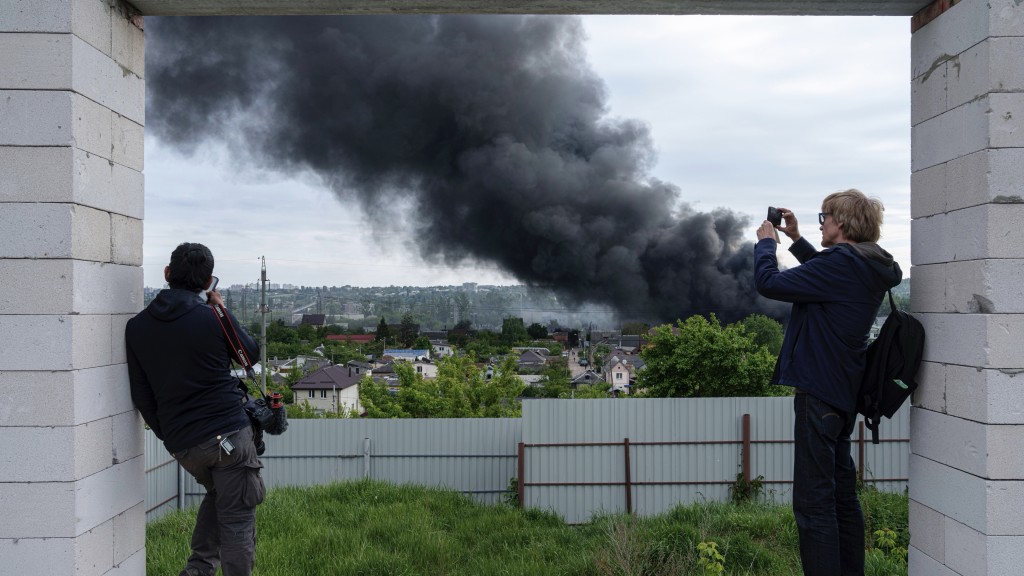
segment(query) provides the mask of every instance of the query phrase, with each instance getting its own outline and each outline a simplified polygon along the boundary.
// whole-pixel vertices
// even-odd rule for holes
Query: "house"
[[[545,376],[539,375],[523,374],[525,375],[516,375],[526,386],[531,387],[537,387],[541,386],[545,379]]]
[[[316,356],[308,356],[300,355],[295,358],[289,359],[279,364],[277,367],[278,372],[282,374],[289,374],[297,369],[307,373],[315,371],[330,365],[330,361],[322,357]]]
[[[421,358],[430,359],[430,349],[385,349],[382,354],[382,356],[389,356],[396,360],[414,361]]]
[[[450,345],[446,339],[438,339],[429,341],[436,357],[449,357],[454,355],[454,348]]]
[[[522,350],[517,361],[518,368],[521,370],[538,370],[544,367],[547,363],[548,357],[548,353],[547,349],[541,348],[528,348]]]
[[[358,383],[365,373],[361,374],[357,373],[351,366],[331,365],[317,370],[308,374],[293,384],[292,388],[294,395],[293,400],[297,405],[307,401],[314,410],[335,412],[349,410],[361,411]]]
[[[322,314],[303,314],[299,325],[310,325],[318,328],[326,326],[326,315]]]
[[[609,354],[602,368],[602,379],[610,384],[613,392],[619,392],[628,393],[629,388],[635,383],[636,374],[644,365],[644,361],[638,355],[628,354],[621,349],[617,349]]]
[[[595,371],[588,369],[582,373],[575,377],[570,382],[570,387],[576,389],[581,386],[587,386],[603,382],[605,380]]]
[[[437,377],[438,371],[438,366],[429,360],[418,360],[413,363],[415,371],[425,379],[433,379]]]

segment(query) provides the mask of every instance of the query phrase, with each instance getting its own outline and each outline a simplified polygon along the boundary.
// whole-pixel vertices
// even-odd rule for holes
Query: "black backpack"
[[[878,428],[881,417],[891,418],[918,386],[916,376],[921,362],[925,338],[924,328],[918,320],[905,312],[896,309],[890,289],[888,293],[891,312],[883,324],[876,339],[868,345],[865,370],[858,398],[857,412],[865,416],[865,422],[872,435],[872,443],[878,444]]]

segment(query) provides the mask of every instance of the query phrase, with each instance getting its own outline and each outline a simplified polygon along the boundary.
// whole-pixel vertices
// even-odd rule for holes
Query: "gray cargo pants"
[[[205,487],[207,492],[199,508],[191,545],[192,553],[182,574],[189,576],[213,576],[220,565],[224,576],[247,576],[251,574],[255,555],[255,508],[265,497],[265,488],[260,472],[262,465],[256,454],[252,428],[248,426],[240,430],[225,435],[235,447],[231,454],[226,454],[220,445],[221,437],[214,438],[184,451],[172,454],[183,468]]]

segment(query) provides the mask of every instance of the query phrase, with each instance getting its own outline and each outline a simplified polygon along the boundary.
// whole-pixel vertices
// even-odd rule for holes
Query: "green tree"
[[[755,343],[766,347],[773,356],[777,357],[781,349],[783,341],[783,329],[781,324],[773,319],[761,314],[753,314],[738,322]]]
[[[503,319],[501,334],[501,341],[508,346],[514,346],[525,342],[529,340],[529,335],[526,330],[523,319],[516,317],[508,316]]]
[[[398,337],[398,341],[406,348],[411,348],[419,333],[419,325],[415,322],[412,313],[407,313],[403,316],[399,326]]]
[[[422,335],[417,337],[412,346],[413,349],[422,350],[428,350],[433,357],[433,349],[429,339],[425,336]]]
[[[297,338],[301,341],[309,342],[313,341],[316,337],[316,329],[312,325],[306,324],[301,324],[296,328],[296,332]]]
[[[387,340],[391,338],[390,330],[388,325],[386,322],[385,317],[382,316],[378,325],[377,330],[375,336],[375,341],[380,341],[385,342],[385,346]]]
[[[710,317],[693,316],[675,326],[663,325],[656,328],[650,343],[641,353],[646,365],[638,375],[637,386],[649,397],[723,397],[773,395],[779,393],[769,383],[774,366],[775,359],[766,348],[755,343],[742,327],[734,325],[723,327],[712,313]]]
[[[526,328],[527,333],[531,339],[536,340],[540,340],[548,338],[548,331],[546,327],[538,323],[535,322]]]

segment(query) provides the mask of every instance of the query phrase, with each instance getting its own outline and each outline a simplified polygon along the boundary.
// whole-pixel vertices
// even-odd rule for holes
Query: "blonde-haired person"
[[[766,219],[758,229],[755,250],[755,280],[759,293],[768,298],[792,303],[792,309],[772,382],[795,387],[793,509],[798,528],[801,559],[805,576],[858,576],[864,573],[864,521],[856,490],[856,470],[852,459],[850,438],[856,419],[856,398],[864,368],[868,334],[886,291],[900,282],[903,274],[891,255],[877,244],[883,219],[883,203],[853,188],[826,196],[818,217],[822,248],[820,252],[801,236],[796,216],[790,209],[780,208],[784,223],[776,228],[794,242],[789,249],[801,265],[780,271],[776,257],[777,229]]]

